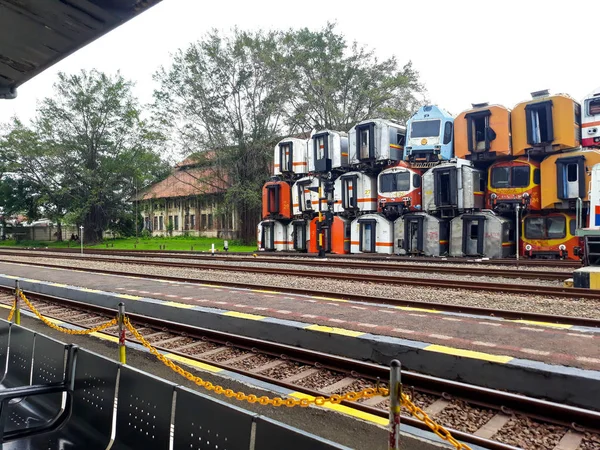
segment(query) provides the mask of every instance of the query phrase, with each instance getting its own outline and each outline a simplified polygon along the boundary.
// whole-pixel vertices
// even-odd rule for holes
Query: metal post
[[[83,255],[83,241],[84,243],[83,233],[84,227],[82,226],[80,226],[80,241],[81,251],[81,255]]]
[[[519,263],[520,241],[520,223],[519,216],[520,206],[518,203],[515,208],[515,226],[516,232],[515,230],[516,244],[516,262],[517,268],[519,267]]]
[[[21,323],[20,306],[20,281],[16,279],[15,284],[15,302],[14,323],[18,325],[22,324]]]
[[[125,312],[125,308],[124,303],[118,303],[118,317],[119,339],[119,359],[122,364],[126,364],[126,342],[125,338],[126,330],[124,324]]]
[[[213,257],[215,253],[215,248],[214,244],[215,243],[211,244],[211,253]]]
[[[401,369],[401,363],[397,360],[392,360],[390,367],[390,382],[389,386],[390,400],[389,427],[389,437],[388,450],[400,450],[400,422],[402,402]]]

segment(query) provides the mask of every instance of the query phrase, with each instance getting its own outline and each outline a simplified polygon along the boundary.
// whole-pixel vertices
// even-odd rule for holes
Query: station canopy
[[[161,0],[0,0],[0,98],[14,98],[17,87],[70,54],[152,6]]]

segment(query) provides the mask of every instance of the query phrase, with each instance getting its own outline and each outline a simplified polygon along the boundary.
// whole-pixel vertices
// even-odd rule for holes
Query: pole
[[[392,360],[390,367],[390,382],[389,387],[390,399],[389,428],[389,441],[388,450],[400,450],[400,423],[402,400],[401,371],[401,363],[397,360]]]
[[[516,238],[516,261],[517,269],[519,266],[519,262],[520,240],[520,227],[519,214],[520,206],[518,203],[515,208],[515,226],[516,230],[515,234]]]
[[[135,182],[135,190],[136,194],[135,199],[135,220],[136,240],[136,244],[138,241],[138,200],[137,196],[138,196],[137,182]]]
[[[84,227],[82,226],[80,226],[80,239],[81,255],[83,255],[83,241],[84,241],[83,237],[83,233]]]
[[[125,312],[125,308],[124,303],[118,303],[118,318],[119,340],[119,359],[122,364],[126,364],[126,347],[125,334],[126,332],[124,324]]]
[[[22,324],[21,323],[20,306],[20,282],[19,280],[15,280],[15,302],[14,323],[18,325]]]

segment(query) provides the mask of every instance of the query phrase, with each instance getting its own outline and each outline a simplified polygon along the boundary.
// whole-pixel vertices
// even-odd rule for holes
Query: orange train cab
[[[600,163],[600,149],[584,149],[556,154],[547,156],[541,163],[541,209],[572,209],[576,207],[579,198],[586,203],[589,199],[589,188],[591,181],[591,172],[593,166]]]
[[[454,121],[454,144],[456,157],[471,160],[489,160],[512,155],[510,114],[510,110],[500,105],[490,105],[484,103],[480,104],[474,104],[472,109],[462,112]]]
[[[567,259],[580,260],[582,255],[583,243],[580,237],[576,236],[576,215],[559,212],[553,212],[547,214],[539,213],[529,214],[523,217],[522,224],[521,254],[525,257],[530,258],[555,259]]]
[[[520,157],[515,160],[497,162],[491,165],[488,170],[488,182],[486,196],[486,208],[501,211],[513,209],[517,204],[528,210],[539,210],[541,206],[540,177],[540,164],[524,157]]]
[[[517,104],[511,113],[511,120],[513,155],[518,156],[530,154],[545,154],[575,148],[580,145],[581,133],[581,107],[575,100],[565,94],[549,95],[548,91],[532,92],[533,99]]]
[[[323,218],[324,229],[322,245],[326,253],[341,254],[346,254],[350,253],[350,220],[337,216],[332,216],[330,224]],[[315,217],[310,221],[309,236],[309,240],[308,253],[319,253],[319,248],[318,244],[319,240],[318,225],[319,218]]]
[[[269,181],[263,186],[262,193],[262,219],[291,219],[292,215],[291,186],[286,181]]]

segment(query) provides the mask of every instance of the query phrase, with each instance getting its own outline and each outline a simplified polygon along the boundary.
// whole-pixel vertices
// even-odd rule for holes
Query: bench
[[[215,449],[242,450],[297,449],[333,450],[347,448],[181,386],[172,383],[83,349],[67,345],[0,320],[0,373],[6,367],[0,392],[0,420],[7,418],[8,411],[21,417],[20,421],[3,421],[2,450],[37,449],[132,449]]]

